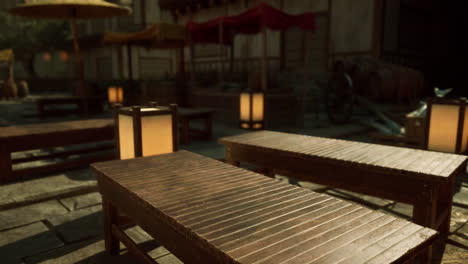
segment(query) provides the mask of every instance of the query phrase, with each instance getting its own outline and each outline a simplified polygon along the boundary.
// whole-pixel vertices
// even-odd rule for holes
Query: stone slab
[[[177,257],[172,254],[168,254],[166,255],[155,259],[155,261],[159,264],[182,264],[184,263],[177,258]]]
[[[97,191],[97,182],[94,174],[88,169],[81,169],[79,170],[67,171],[66,173],[58,174],[51,176],[13,183],[6,185],[0,185],[0,210],[26,204],[52,199],[72,193],[75,194],[89,192],[90,190]]]
[[[63,244],[42,222],[39,222],[18,228],[7,230],[9,231],[0,232],[0,248],[1,264],[7,264],[12,263],[16,264],[21,262],[19,259],[63,246]]]
[[[148,255],[154,259],[171,253],[156,241],[148,234],[144,230],[137,226],[136,226],[125,230],[125,231],[135,243],[139,244],[140,248],[145,251]],[[121,248],[125,248],[125,247],[121,242]]]
[[[410,221],[412,220],[413,208],[413,206],[408,204],[400,203],[393,203],[390,205],[377,210],[379,211],[392,215],[399,218],[403,218]]]
[[[34,204],[4,211],[0,211],[0,230],[2,230],[39,221],[51,216],[60,215],[66,214],[68,211],[59,203],[55,200]]]
[[[94,192],[92,193],[61,199],[60,201],[68,210],[72,211],[86,207],[101,204],[102,200],[101,196],[98,192]]]
[[[62,235],[66,242],[72,242],[88,238],[96,237],[103,234],[102,217],[102,206],[99,205],[70,212],[64,215],[51,217],[47,219],[53,226],[57,231],[58,233]]]
[[[136,262],[131,256],[127,254],[116,256],[111,256],[105,252],[104,240],[100,239],[94,239],[92,240],[88,240],[78,243],[71,244],[46,253],[33,256],[25,259],[26,264],[54,264],[58,263],[62,264],[83,263],[115,263],[117,264],[132,263]]]

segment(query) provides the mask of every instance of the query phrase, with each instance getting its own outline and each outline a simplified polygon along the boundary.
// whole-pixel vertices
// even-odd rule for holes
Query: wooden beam
[[[267,85],[268,79],[268,64],[267,51],[268,53],[267,47],[268,49],[267,40],[267,36],[266,25],[262,25],[262,50],[263,48],[262,57],[262,61],[261,59],[262,65],[262,90],[265,91],[267,90],[268,83]]]
[[[375,58],[380,58],[380,57],[382,50],[382,41],[384,14],[384,0],[375,0],[374,3],[374,20],[373,25],[372,46],[372,53]]]

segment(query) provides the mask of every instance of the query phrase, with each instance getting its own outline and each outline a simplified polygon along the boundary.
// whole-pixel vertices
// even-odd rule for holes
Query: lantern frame
[[[459,107],[458,112],[457,128],[456,135],[454,153],[457,154],[464,154],[468,153],[468,146],[463,152],[463,139],[464,129],[468,129],[468,127],[465,128],[465,118],[468,118],[465,114],[467,109],[467,103],[466,99],[457,99],[441,98],[437,97],[435,98],[431,98],[427,103],[427,112],[425,126],[425,149],[431,150],[429,144],[430,135],[431,119],[433,111],[433,105],[444,105],[457,106]],[[468,139],[465,143],[466,144],[468,143]]]
[[[266,100],[265,95],[266,95],[263,91],[259,91],[245,90],[247,91],[242,91],[239,95],[239,126],[241,129],[252,130],[263,130],[265,125],[265,104]],[[254,114],[254,95],[256,94],[261,94],[263,102],[262,103],[262,117],[260,121],[255,121],[253,120]],[[249,102],[249,112],[248,114],[249,116],[248,120],[243,120],[242,117],[242,98],[243,94],[248,94]],[[247,125],[248,127],[244,127],[244,125]]]
[[[170,104],[169,107],[158,106],[156,102],[150,102],[149,106],[139,106],[123,107],[121,104],[117,103],[113,105],[114,109],[115,136],[116,156],[117,159],[121,159],[120,146],[119,121],[119,115],[131,116],[133,121],[133,129],[134,151],[134,158],[141,157],[143,156],[142,127],[142,117],[147,116],[172,115],[172,140],[173,152],[177,151],[179,147],[178,140],[178,108],[177,104]],[[145,111],[141,111],[142,108],[158,108],[157,110]]]

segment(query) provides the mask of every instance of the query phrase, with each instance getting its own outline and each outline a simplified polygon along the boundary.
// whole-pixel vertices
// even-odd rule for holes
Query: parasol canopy
[[[27,2],[9,10],[10,13],[14,15],[36,18],[49,19],[68,19],[73,18],[80,19],[103,18],[117,16],[127,15],[131,12],[129,9],[121,6],[100,0],[38,0],[33,2]]]
[[[78,73],[81,85],[76,91],[76,95],[86,96],[88,92],[84,80],[84,71],[83,64],[81,59],[77,33],[76,19],[106,18],[107,17],[127,15],[130,14],[130,9],[114,4],[100,0],[39,0],[32,2],[27,2],[9,10],[9,14],[42,19],[70,19],[70,23],[74,42],[74,46]],[[87,112],[86,107],[85,103],[85,112]]]
[[[10,62],[14,60],[14,54],[12,49],[6,49],[4,50],[0,50],[0,62]]]
[[[105,34],[103,38],[103,43],[109,45],[113,44],[120,45],[135,45],[144,46],[148,48],[179,48],[184,46],[185,42],[185,30],[184,26],[175,24],[161,23],[155,23],[155,24],[139,32],[125,33],[116,33],[110,32]]]
[[[296,27],[313,32],[315,28],[315,16],[313,12],[308,12],[297,15],[290,15],[279,10],[266,3],[261,3],[256,6],[238,15],[230,16],[221,16],[202,23],[198,23],[193,21],[189,21],[186,26],[191,36],[192,43],[220,43],[220,25],[223,29],[222,40],[223,44],[229,45],[233,42],[234,34],[256,34],[262,31],[263,26],[273,30],[283,30],[292,27]]]

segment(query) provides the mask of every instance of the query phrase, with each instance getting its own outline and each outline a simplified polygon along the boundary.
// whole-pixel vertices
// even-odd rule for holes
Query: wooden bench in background
[[[225,158],[227,163],[238,165],[243,162],[269,169],[270,175],[279,174],[301,180],[308,181],[328,186],[379,197],[413,205],[413,221],[417,224],[437,230],[444,236],[449,233],[453,193],[455,178],[466,170],[467,160],[466,156],[421,150],[317,137],[268,131],[260,131],[222,138],[218,141],[225,146],[226,153]]]
[[[37,108],[37,112],[40,119],[43,119],[47,117],[60,115],[67,114],[81,114],[85,113],[85,104],[87,104],[89,114],[90,113],[99,113],[103,112],[103,107],[104,99],[100,97],[90,97],[84,98],[76,96],[55,96],[53,97],[47,97],[35,99],[36,104]],[[70,104],[75,105],[75,108],[69,109],[62,109],[50,108],[50,106],[64,105],[68,105]]]
[[[79,144],[89,143],[114,140],[114,119],[93,119],[91,120],[82,120],[76,121],[58,122],[0,127],[0,183],[8,182],[22,176],[48,173],[53,171],[67,169],[86,165],[96,161],[108,160],[115,158],[115,154],[111,152],[79,159],[71,159],[59,163],[17,170],[13,170],[13,164],[55,158],[67,157],[73,155],[83,154],[114,149],[114,143],[82,149],[58,152],[44,155],[12,159],[12,153],[15,152],[32,150]]]
[[[179,108],[179,112],[178,116],[181,127],[180,140],[182,144],[189,144],[192,137],[196,137],[208,140],[212,138],[212,126],[214,110],[202,108]],[[190,120],[202,119],[204,122],[204,130],[199,130],[190,128]]]
[[[119,254],[119,241],[123,242],[128,250],[143,263],[156,263],[123,231],[118,218],[121,213],[128,217],[186,264],[253,263],[317,263],[332,264],[338,263],[371,264],[406,263],[425,250],[437,238],[437,232],[398,218],[368,209],[361,206],[279,181],[196,154],[186,151],[134,159],[104,162],[90,165],[97,175],[99,190],[103,198],[105,241],[106,250],[112,255]]]

